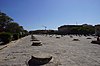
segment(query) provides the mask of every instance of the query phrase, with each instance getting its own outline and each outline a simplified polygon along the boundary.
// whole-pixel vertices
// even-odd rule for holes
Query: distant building
[[[59,27],[58,28],[58,32],[61,34],[73,34],[72,30],[73,26],[74,28],[78,27],[82,27],[82,25],[64,25]]]
[[[99,35],[100,37],[100,25],[95,25],[95,35]]]
[[[58,30],[59,34],[86,34],[87,35],[92,34],[96,31],[94,31],[94,26],[86,24],[82,24],[84,25],[65,25],[58,27]]]

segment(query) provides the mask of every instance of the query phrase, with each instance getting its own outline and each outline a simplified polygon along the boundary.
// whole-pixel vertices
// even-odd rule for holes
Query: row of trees
[[[2,36],[6,34],[11,34],[11,36],[15,37],[13,36],[17,36],[14,38],[18,39],[20,37],[24,37],[22,36],[28,35],[28,31],[26,29],[25,31],[22,25],[21,27],[18,23],[14,22],[14,20],[10,17],[4,13],[2,12],[0,12],[0,39],[2,42],[4,37]],[[6,39],[6,38],[5,37],[5,39]]]
[[[30,34],[50,34],[48,35],[52,34],[56,34],[58,32],[55,30],[35,30],[33,31],[29,31]]]

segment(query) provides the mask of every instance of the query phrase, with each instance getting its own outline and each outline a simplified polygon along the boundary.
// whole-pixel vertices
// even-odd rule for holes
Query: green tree
[[[20,27],[18,23],[14,22],[11,22],[7,24],[6,28],[6,32],[15,33],[20,33],[22,31],[22,27],[21,26]]]
[[[13,21],[13,19],[5,14],[6,13],[0,12],[0,32],[4,32],[8,23],[12,21]]]

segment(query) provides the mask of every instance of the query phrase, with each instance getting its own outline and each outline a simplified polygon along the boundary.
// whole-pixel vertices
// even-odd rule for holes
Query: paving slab
[[[91,41],[97,39],[93,37],[91,36],[87,36],[93,38],[91,39],[85,39],[88,38],[84,36],[78,37],[80,36],[73,36],[73,38],[69,38],[71,37],[69,36],[68,35],[63,37],[59,36],[60,37],[59,39],[54,36],[50,37],[48,36],[38,35],[34,35],[36,38],[42,42],[42,46],[31,46],[33,41],[31,41],[31,36],[29,36],[31,35],[27,36],[16,41],[17,42],[12,42],[8,44],[7,43],[7,47],[1,50],[0,51],[0,66],[28,66],[27,63],[27,62],[31,57],[32,55],[37,57],[41,57],[45,58],[46,57],[51,56],[54,58],[47,64],[41,66],[100,66],[100,45],[95,44],[91,44]],[[81,41],[73,41],[74,38],[76,38],[80,40]]]

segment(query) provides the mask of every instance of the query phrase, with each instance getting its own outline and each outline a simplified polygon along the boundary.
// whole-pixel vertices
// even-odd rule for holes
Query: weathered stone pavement
[[[16,41],[14,41],[7,45],[7,47],[1,50],[0,51],[0,66],[27,66],[27,62],[30,58],[32,54],[33,55],[39,57],[53,56],[53,59],[47,64],[42,66],[100,66],[100,45],[94,44],[89,43],[96,38],[92,37],[91,38],[93,39],[85,39],[87,38],[83,36],[81,37],[75,36],[72,38],[68,37],[70,36],[66,36],[59,38],[54,37],[56,36],[51,37],[47,36],[35,35],[35,37],[40,40],[41,40],[42,44],[42,46],[31,46],[31,45],[33,41],[29,41],[31,40],[31,36],[28,36],[20,39]],[[73,38],[77,38],[81,41],[73,41],[72,42]]]

